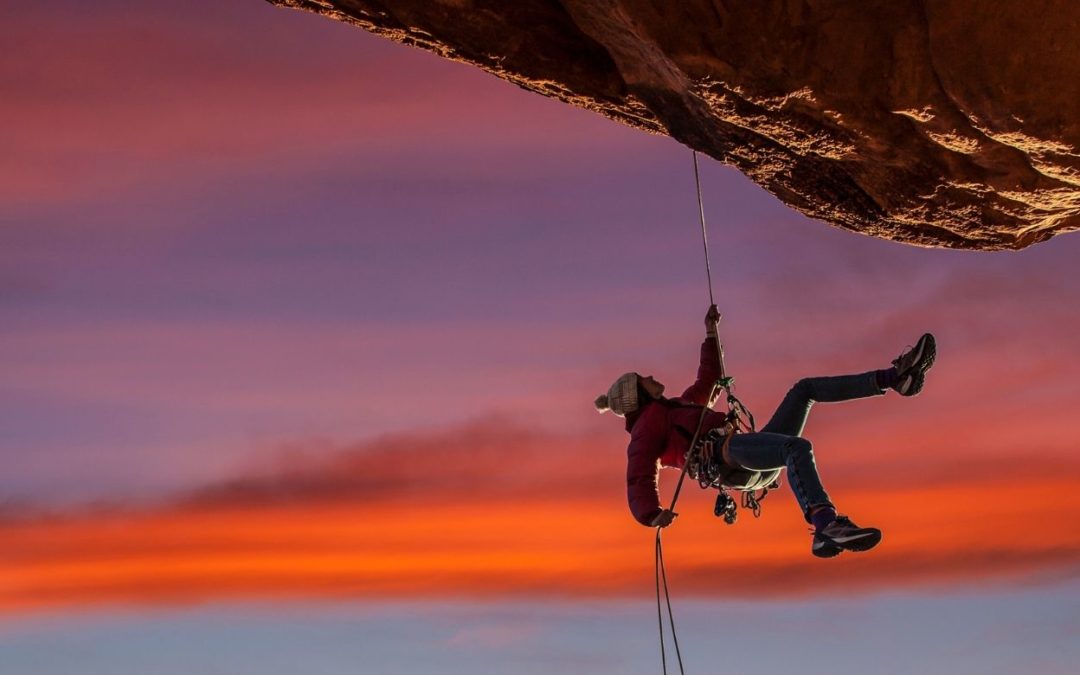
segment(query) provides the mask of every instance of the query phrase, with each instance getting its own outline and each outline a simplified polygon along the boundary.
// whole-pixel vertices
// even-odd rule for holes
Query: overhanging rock
[[[275,4],[313,11],[453,60],[467,62],[523,87],[653,133],[663,134],[737,168],[795,210],[863,234],[919,245],[982,250],[1019,249],[1080,227],[1080,2],[1061,0],[810,1],[806,0],[383,0],[268,0]]]

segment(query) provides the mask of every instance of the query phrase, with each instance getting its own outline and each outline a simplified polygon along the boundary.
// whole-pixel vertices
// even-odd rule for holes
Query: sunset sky
[[[619,419],[597,415],[590,402],[622,372],[637,369],[681,390],[693,378],[708,300],[689,150],[355,28],[257,1],[9,3],[0,22],[0,592],[0,673],[655,673],[660,667],[653,588],[652,531],[632,521],[625,499],[625,435]],[[841,511],[884,530],[884,542],[871,553],[818,561],[788,487],[768,498],[762,518],[728,527],[711,515],[712,495],[693,489],[680,498],[680,520],[664,534],[668,569],[687,671],[843,673],[1067,673],[1080,658],[1080,274],[1080,235],[1066,235],[1016,254],[919,249],[845,232],[796,214],[734,170],[706,159],[701,167],[722,335],[741,399],[763,419],[797,377],[881,368],[926,330],[937,334],[940,358],[919,398],[886,397],[815,409],[808,427],[825,483]],[[677,473],[661,478],[667,499]]]

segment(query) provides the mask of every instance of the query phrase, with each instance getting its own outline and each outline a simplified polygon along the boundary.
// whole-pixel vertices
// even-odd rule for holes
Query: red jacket
[[[632,438],[628,447],[627,482],[629,507],[635,519],[643,525],[648,525],[661,511],[658,487],[659,469],[665,467],[681,469],[703,407],[711,402],[705,401],[719,375],[719,363],[715,338],[708,336],[701,346],[700,364],[696,381],[678,398],[650,402],[627,417],[626,427]],[[708,410],[702,428],[702,436],[710,429],[723,426],[725,419],[724,413]]]

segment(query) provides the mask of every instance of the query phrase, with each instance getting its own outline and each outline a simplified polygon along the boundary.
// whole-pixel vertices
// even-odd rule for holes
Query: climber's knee
[[[792,386],[791,391],[801,397],[809,400],[813,400],[813,383],[811,378],[803,378],[798,381]]]
[[[787,442],[787,447],[789,456],[799,456],[801,455],[812,456],[813,452],[813,445],[808,439],[801,437],[791,437]]]

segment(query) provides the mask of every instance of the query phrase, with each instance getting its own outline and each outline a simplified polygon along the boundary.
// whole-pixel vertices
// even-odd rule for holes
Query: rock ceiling
[[[812,1],[797,0],[269,0],[273,3],[311,11],[482,69],[522,87],[652,133],[662,134],[736,168],[794,209],[849,230],[916,245],[985,250],[1019,249],[1080,227],[1080,2],[1061,0]]]

